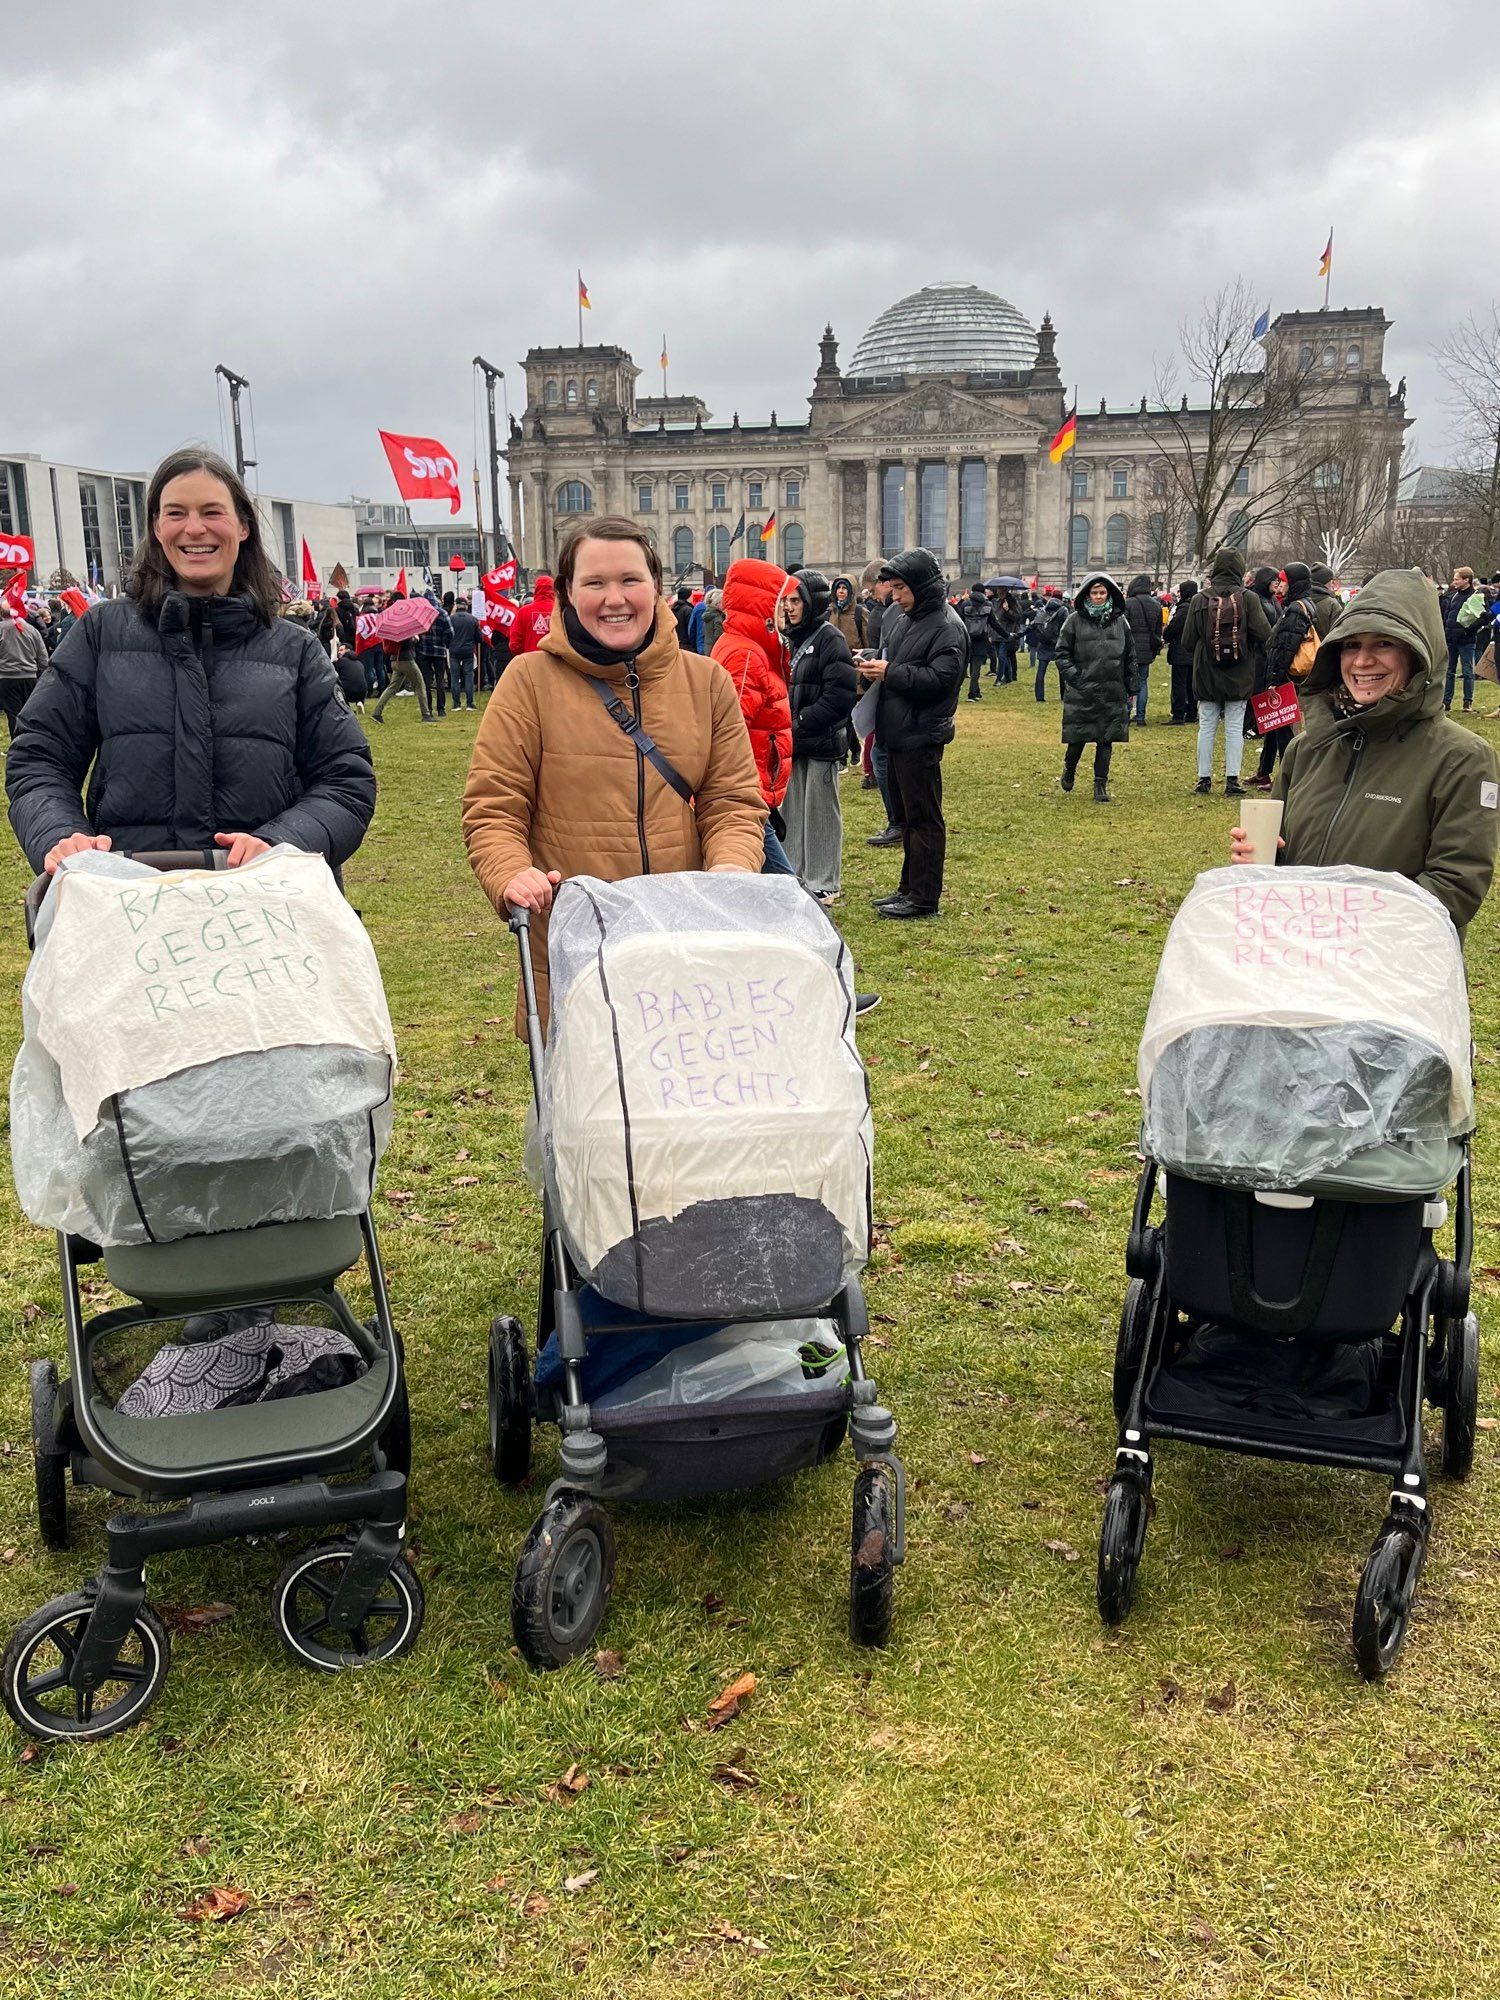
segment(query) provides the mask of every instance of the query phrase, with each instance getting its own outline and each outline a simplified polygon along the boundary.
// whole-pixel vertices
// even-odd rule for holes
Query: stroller
[[[1472,1466],[1478,1403],[1478,1323],[1469,1306],[1472,1229],[1469,1146],[1474,1120],[1468,1004],[1460,942],[1443,906],[1410,880],[1356,868],[1235,867],[1202,874],[1170,927],[1140,1051],[1143,1149],[1112,1384],[1120,1437],[1099,1540],[1098,1605],[1105,1622],[1119,1625],[1132,1605],[1150,1510],[1154,1443],[1170,1440],[1275,1459],[1370,1471],[1393,1481],[1388,1510],[1364,1566],[1353,1611],[1353,1651],[1366,1680],[1383,1679],[1403,1645],[1432,1525],[1421,1427],[1425,1400],[1442,1409],[1442,1472],[1463,1480]],[[1454,1188],[1454,1256],[1442,1257],[1433,1238],[1449,1219],[1448,1188]]]
[[[823,1461],[850,1435],[855,1455],[848,1630],[858,1645],[884,1645],[893,1619],[894,1571],[904,1558],[905,1479],[892,1414],[879,1404],[860,1351],[869,1323],[858,1277],[869,1243],[870,1135],[867,1082],[852,1039],[853,994],[846,948],[824,913],[787,877],[672,875],[612,884],[578,877],[559,891],[548,932],[553,1014],[544,1055],[528,911],[514,909],[536,1124],[528,1140],[528,1169],[543,1191],[543,1233],[535,1374],[519,1321],[497,1316],[489,1341],[489,1450],[496,1479],[514,1487],[530,1474],[534,1419],[560,1429],[559,1473],[519,1555],[512,1593],[512,1630],[521,1653],[536,1668],[557,1668],[587,1649],[606,1613],[616,1553],[606,1499],[664,1502],[753,1488]],[[657,1364],[623,1391],[606,1389],[612,1359],[626,1350]],[[791,1363],[758,1380],[738,1364],[778,1342]],[[673,1369],[711,1351],[688,1397]],[[665,1379],[667,1387],[637,1396],[637,1384]]]
[[[168,1551],[301,1529],[348,1530],[293,1554],[272,1587],[272,1625],[298,1665],[328,1672],[397,1657],[414,1644],[424,1615],[421,1585],[401,1554],[412,1443],[400,1339],[392,1322],[369,1204],[379,1147],[389,1129],[391,1061],[358,1050],[292,1048],[240,1057],[114,1095],[100,1124],[78,1145],[58,1088],[60,1071],[33,1036],[33,1014],[15,1078],[11,1123],[18,1189],[29,1214],[56,1224],[69,1378],[48,1358],[30,1364],[36,1508],[47,1548],[69,1546],[68,1481],[136,1502],[107,1521],[108,1557],[98,1574],[42,1607],[14,1631],[0,1665],[0,1698],[16,1725],[34,1738],[78,1741],[105,1736],[136,1722],[160,1693],[169,1665],[169,1633],[145,1600],[145,1563]],[[162,894],[201,895],[225,856],[208,852],[84,858],[113,883],[149,881],[140,865],[171,873]],[[285,1110],[294,1101],[311,1135],[257,1160],[258,1111]],[[260,1401],[238,1382],[273,1364],[287,1377],[305,1351],[317,1353],[308,1394],[283,1383]],[[134,1303],[86,1317],[84,1273],[96,1265]],[[49,879],[27,892],[27,932],[40,966],[49,933]],[[360,1322],[337,1282],[364,1258],[375,1314]],[[245,1224],[255,1212],[277,1213],[277,1202],[306,1210],[302,1217]],[[363,1212],[317,1212],[328,1200]]]

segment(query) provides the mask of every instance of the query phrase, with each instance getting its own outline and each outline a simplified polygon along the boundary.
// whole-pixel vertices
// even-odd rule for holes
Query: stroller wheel
[[[1477,1316],[1470,1311],[1461,1322],[1450,1322],[1447,1333],[1442,1403],[1443,1411],[1441,1466],[1444,1476],[1457,1480],[1466,1480],[1472,1468],[1478,1416],[1479,1372],[1479,1332]]]
[[[333,1627],[328,1617],[355,1543],[351,1538],[318,1544],[295,1555],[278,1576],[271,1597],[271,1620],[278,1637],[299,1665],[326,1672],[365,1667],[400,1657],[412,1648],[421,1629],[425,1608],[424,1594],[414,1571],[403,1557],[398,1557],[360,1624],[346,1630]]]
[[[1145,1349],[1150,1324],[1150,1303],[1148,1287],[1142,1279],[1134,1278],[1128,1284],[1122,1306],[1115,1356],[1112,1391],[1114,1412],[1118,1423],[1124,1422]]]
[[[67,1455],[57,1443],[58,1377],[54,1362],[38,1358],[30,1364],[31,1415],[36,1503],[42,1541],[53,1551],[66,1548],[69,1537],[67,1497]]]
[[[1146,1495],[1138,1479],[1118,1472],[1111,1480],[1107,1494],[1100,1539],[1097,1582],[1097,1602],[1102,1620],[1113,1627],[1122,1623],[1132,1607],[1137,1575],[1147,1528],[1148,1512]]]
[[[606,1511],[594,1498],[580,1492],[564,1491],[551,1500],[532,1526],[518,1561],[512,1591],[512,1628],[520,1652],[531,1665],[545,1669],[557,1668],[587,1650],[604,1617],[613,1585],[615,1554],[613,1527]]]
[[[1406,1637],[1415,1591],[1425,1552],[1421,1535],[1400,1521],[1387,1517],[1366,1561],[1355,1602],[1352,1637],[1360,1672],[1367,1681],[1381,1681],[1393,1664]]]
[[[96,1603],[93,1594],[78,1592],[53,1599],[15,1630],[0,1663],[0,1698],[13,1721],[28,1735],[42,1740],[81,1741],[101,1738],[134,1724],[157,1697],[164,1683],[171,1658],[166,1628],[148,1607],[142,1606],[120,1646],[108,1676],[92,1691],[81,1692],[68,1685],[68,1673]]]
[[[524,1333],[516,1319],[501,1314],[492,1322],[488,1355],[488,1402],[489,1454],[497,1481],[507,1485],[521,1484],[530,1474],[532,1450],[531,1377]]]
[[[891,1470],[882,1464],[861,1465],[856,1475],[853,1497],[849,1631],[855,1645],[882,1647],[888,1640],[894,1609],[894,1567],[892,1553],[895,1537],[896,1492]]]

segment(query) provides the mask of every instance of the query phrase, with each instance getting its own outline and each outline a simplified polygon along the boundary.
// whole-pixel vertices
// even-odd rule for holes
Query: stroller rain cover
[[[1144,1151],[1171,1172],[1222,1185],[1285,1191],[1329,1175],[1368,1149],[1463,1138],[1474,1126],[1469,1007],[1461,946],[1448,912],[1432,894],[1405,877],[1354,867],[1278,867],[1235,865],[1201,873],[1176,915],[1165,943],[1139,1053]]]
[[[873,1139],[866,1074],[854,1043],[852,962],[833,924],[791,877],[675,873],[611,883],[581,876],[559,890],[547,934],[552,1004],[538,1124],[542,1178],[571,1253],[590,1283],[613,1302],[640,1312],[676,1317],[730,1319],[809,1312],[826,1304],[867,1261]]]

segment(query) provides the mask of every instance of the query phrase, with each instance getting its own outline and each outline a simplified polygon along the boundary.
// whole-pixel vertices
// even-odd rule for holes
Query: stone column
[[[911,457],[903,457],[905,503],[904,544],[907,549],[919,546],[921,525],[920,502],[920,479],[918,461]]]
[[[999,460],[997,456],[987,461],[985,481],[986,505],[985,546],[992,554],[996,570],[1000,568],[1001,549]]]
[[[507,480],[510,498],[509,528],[511,541],[522,561],[527,560],[523,544],[522,480],[518,473],[509,473]]]
[[[883,551],[883,521],[882,517],[883,487],[880,462],[877,457],[866,462],[866,524],[867,560],[878,558]]]
[[[533,476],[533,503],[534,517],[532,539],[533,556],[531,565],[534,569],[543,570],[550,568],[550,539],[547,509],[547,474],[537,471]]]
[[[841,460],[828,458],[824,460],[827,501],[828,544],[833,571],[841,570],[844,561],[843,512],[843,464]],[[812,561],[818,560],[815,546],[809,553]],[[808,478],[811,483],[812,468],[810,463]]]
[[[946,456],[946,540],[943,559],[951,574],[955,570],[960,558],[960,500],[959,459],[957,453],[950,452]]]

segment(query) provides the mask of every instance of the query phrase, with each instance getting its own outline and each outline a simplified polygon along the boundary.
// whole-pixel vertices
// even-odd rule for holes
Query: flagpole
[[[577,284],[578,343],[581,351],[583,347],[583,333],[582,310],[583,288],[581,274],[581,268],[576,272]]]
[[[663,397],[666,401],[668,394],[668,370],[667,361],[668,351],[665,333],[664,332],[661,352],[662,358]]]
[[[1325,273],[1325,292],[1324,309],[1325,313],[1329,310],[1333,240],[1333,228],[1331,225],[1328,240],[1328,247],[1327,269]]]
[[[1073,579],[1072,491],[1073,487],[1073,467],[1069,465],[1065,453],[1063,463],[1064,528],[1066,570],[1065,575],[1065,594],[1070,596]],[[1078,407],[1078,390],[1075,384],[1071,407],[1071,412],[1076,427]]]

